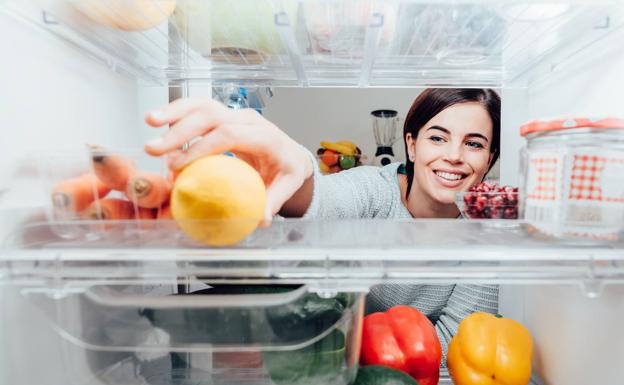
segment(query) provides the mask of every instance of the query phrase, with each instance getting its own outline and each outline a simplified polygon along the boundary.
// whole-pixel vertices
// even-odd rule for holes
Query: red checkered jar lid
[[[585,128],[592,129],[624,129],[624,119],[614,118],[615,117],[598,118],[576,117],[569,118],[562,118],[551,120],[535,120],[528,122],[521,126],[520,130],[521,136],[533,136],[541,134],[558,132],[556,133],[560,133],[564,131],[581,129]]]

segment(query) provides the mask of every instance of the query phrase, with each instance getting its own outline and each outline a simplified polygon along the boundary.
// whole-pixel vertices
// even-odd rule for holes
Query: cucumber
[[[345,311],[352,301],[347,295],[340,294],[334,298],[325,299],[320,297],[315,293],[307,293],[297,300],[289,304],[266,309],[267,318],[272,329],[275,334],[281,341],[291,343],[304,342],[321,334],[335,324],[343,315]]]
[[[387,367],[374,365],[361,367],[359,370],[355,381],[353,385],[419,385],[417,381],[407,374],[403,372]]]
[[[304,348],[296,350],[274,351],[263,352],[263,360],[272,381],[277,385],[311,385],[341,383],[346,383],[344,378],[348,373],[344,370],[346,349],[344,333],[339,330],[334,330],[324,338]]]

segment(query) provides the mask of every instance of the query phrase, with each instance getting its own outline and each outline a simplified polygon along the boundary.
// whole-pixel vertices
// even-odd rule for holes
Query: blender
[[[385,166],[395,161],[395,157],[392,146],[396,140],[396,129],[399,118],[396,110],[376,110],[371,112],[374,136],[377,146],[374,161],[374,165],[379,166]]]

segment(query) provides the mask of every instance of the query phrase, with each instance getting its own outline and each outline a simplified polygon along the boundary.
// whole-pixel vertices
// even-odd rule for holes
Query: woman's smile
[[[467,174],[457,170],[433,169],[434,180],[444,188],[455,189],[463,184]]]

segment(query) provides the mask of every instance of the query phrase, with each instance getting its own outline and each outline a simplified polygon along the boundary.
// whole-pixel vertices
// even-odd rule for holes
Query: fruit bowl
[[[319,163],[320,171],[324,174],[336,173],[345,170],[362,165],[363,158],[361,149],[353,142],[345,140],[335,142],[325,141],[320,141],[320,147],[316,153]]]
[[[323,151],[319,150],[317,154],[318,161],[320,169],[323,174],[330,174],[340,172],[354,167],[361,166],[365,158],[362,154],[347,155],[334,153],[327,150]]]
[[[518,219],[518,209],[519,195],[517,187],[507,186],[502,186],[487,182],[483,182],[478,185],[474,186],[467,192],[456,193],[455,202],[461,213],[462,217],[469,219]]]

